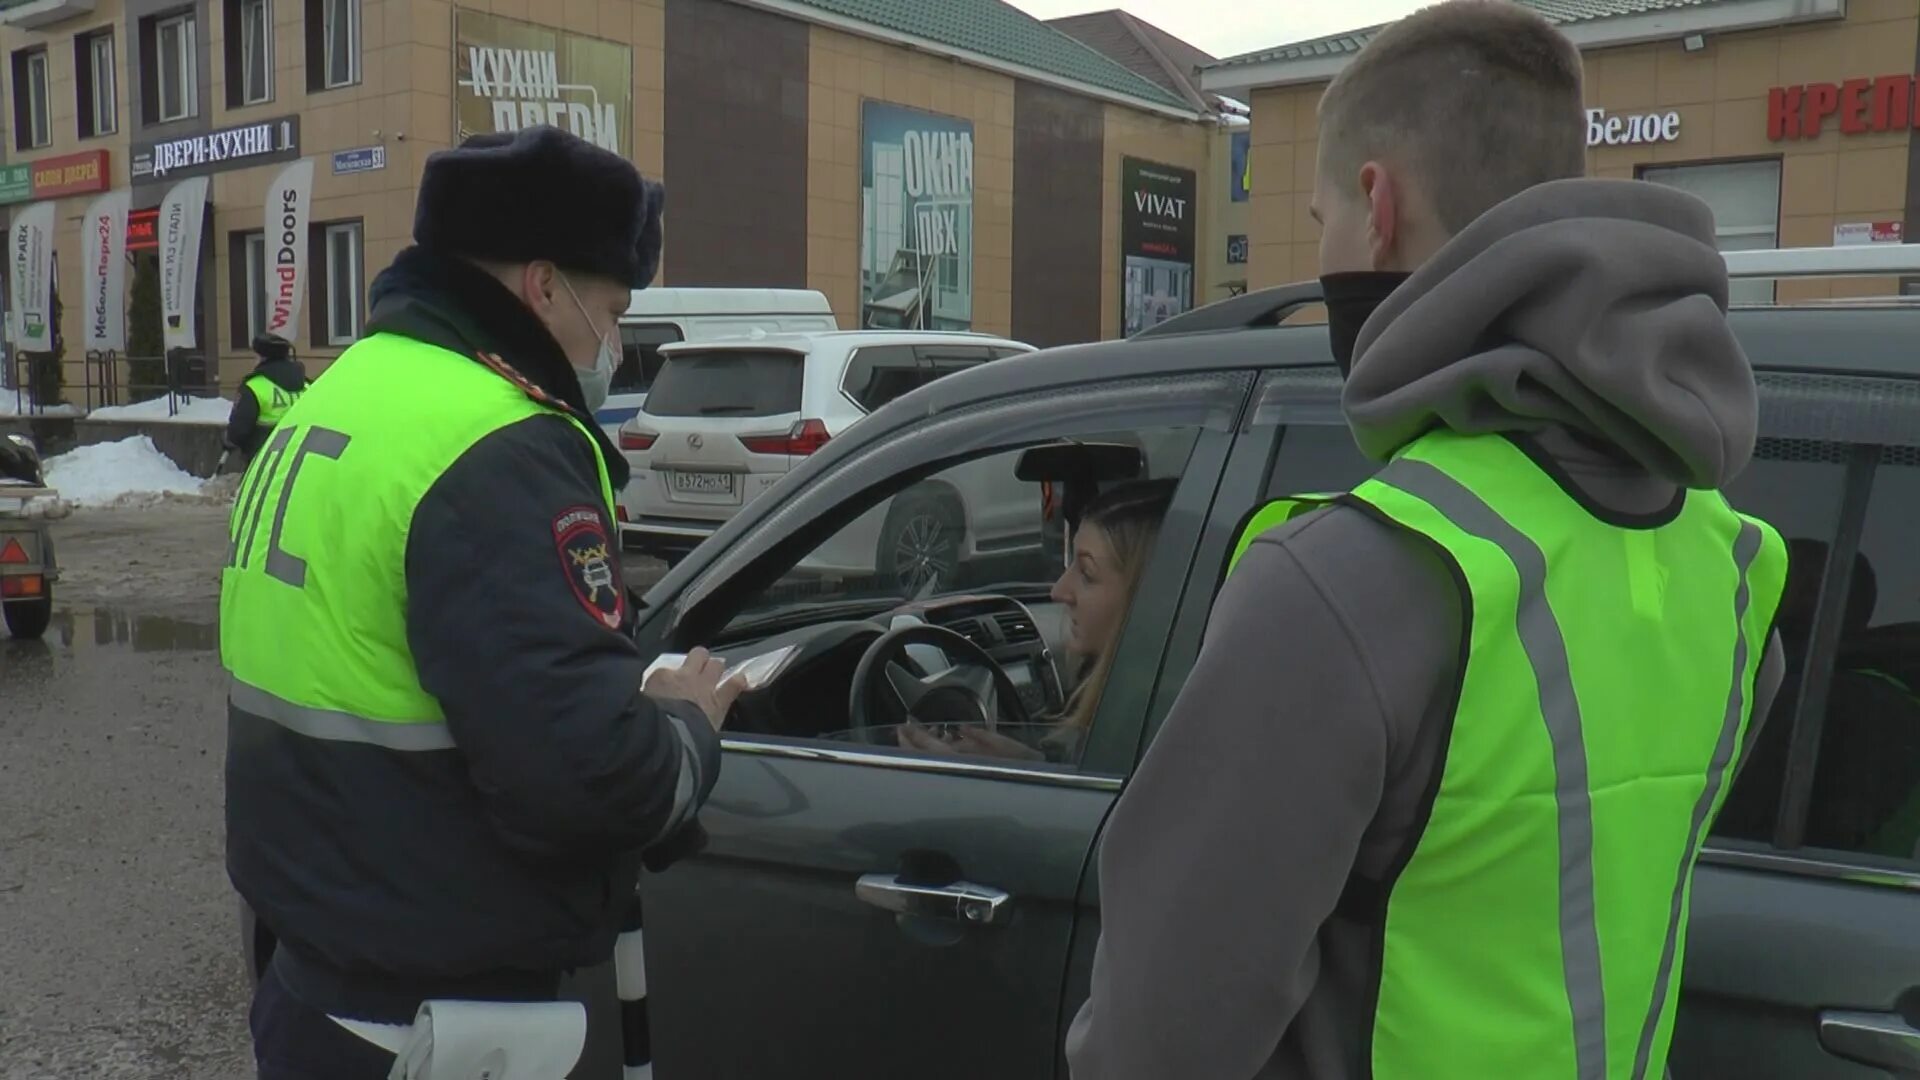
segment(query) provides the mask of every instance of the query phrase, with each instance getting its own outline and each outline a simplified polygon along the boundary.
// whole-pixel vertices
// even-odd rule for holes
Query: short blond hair
[[[1320,166],[1327,181],[1348,185],[1368,160],[1387,162],[1410,174],[1429,198],[1443,228],[1455,234],[1493,206],[1539,183],[1584,175],[1586,142],[1582,64],[1578,49],[1538,13],[1507,0],[1449,0],[1414,13],[1382,30],[1332,82],[1319,104]]]

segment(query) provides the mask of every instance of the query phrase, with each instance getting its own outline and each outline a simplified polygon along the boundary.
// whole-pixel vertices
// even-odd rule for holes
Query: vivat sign
[[[1604,109],[1587,109],[1587,147],[1635,145],[1676,141],[1679,136],[1681,115],[1674,111],[1626,116],[1616,115],[1608,116]]]

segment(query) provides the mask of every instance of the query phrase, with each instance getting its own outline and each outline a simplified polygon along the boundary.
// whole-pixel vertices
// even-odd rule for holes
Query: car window
[[[684,340],[679,328],[670,324],[623,324],[620,329],[623,349],[622,361],[613,376],[610,385],[610,393],[639,393],[648,391],[663,363],[659,350],[661,345]]]
[[[798,353],[773,350],[719,350],[678,352],[669,355],[653,384],[643,410],[654,417],[764,417],[797,413],[801,409],[805,357]]]
[[[843,389],[864,411],[873,411],[923,384],[929,377],[928,371],[919,361],[912,346],[904,345],[859,347],[852,355],[843,382]]]
[[[995,764],[1075,770],[1138,590],[1155,563],[1160,525],[1179,490],[1201,428],[1169,427],[1075,434],[1074,445],[1055,439],[995,448],[888,481],[841,508],[842,524],[823,540],[783,557],[776,580],[735,607],[718,639],[721,651],[761,640],[770,645],[803,641],[828,653],[757,718],[729,728],[730,734],[862,743],[916,755],[961,756]],[[878,634],[858,624],[887,628],[905,618],[947,628],[986,649],[1012,682],[1027,721],[997,715],[991,725],[963,723],[964,707],[952,698],[903,709],[896,700],[870,701],[871,712],[855,717],[852,703],[854,667]],[[1016,472],[1036,447],[1080,453],[1091,444],[1105,461],[1129,460],[1139,467],[1090,483],[1021,478]],[[911,655],[927,676],[966,668],[958,656],[915,646]],[[1088,521],[1070,537],[1065,520],[1071,506],[1077,519],[1084,505]],[[939,749],[912,739],[929,733],[947,740]]]

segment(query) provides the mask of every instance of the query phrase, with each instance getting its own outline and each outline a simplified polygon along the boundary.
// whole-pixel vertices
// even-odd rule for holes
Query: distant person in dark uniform
[[[225,447],[251,457],[263,446],[288,409],[305,392],[309,381],[303,365],[292,353],[291,342],[277,335],[263,334],[253,338],[252,349],[261,359],[243,383],[232,409],[224,441]]]

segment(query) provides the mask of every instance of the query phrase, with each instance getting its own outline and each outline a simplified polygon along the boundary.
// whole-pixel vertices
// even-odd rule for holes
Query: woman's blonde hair
[[[1129,482],[1101,494],[1090,503],[1081,518],[1078,528],[1098,527],[1105,535],[1118,563],[1117,570],[1124,582],[1125,604],[1122,612],[1129,611],[1173,494],[1175,479]],[[1094,656],[1082,663],[1080,682],[1065,704],[1059,725],[1075,738],[1083,737],[1098,710],[1117,650],[1118,633]]]

